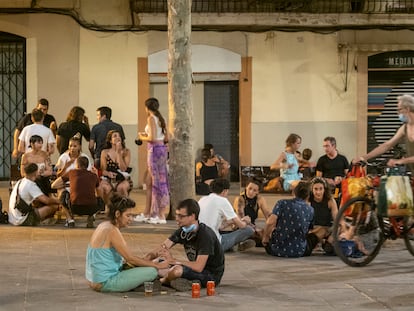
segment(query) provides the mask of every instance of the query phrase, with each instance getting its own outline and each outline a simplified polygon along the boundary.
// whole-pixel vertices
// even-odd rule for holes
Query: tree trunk
[[[171,135],[169,145],[169,175],[171,198],[171,209],[170,216],[174,218],[175,212],[175,208],[179,202],[185,199],[194,197],[195,193],[194,177],[195,173],[193,151],[193,109],[191,99],[191,85],[192,81],[191,58],[191,44],[190,40],[191,32],[191,0],[168,0],[168,29],[169,51],[168,86],[169,116],[169,130]]]

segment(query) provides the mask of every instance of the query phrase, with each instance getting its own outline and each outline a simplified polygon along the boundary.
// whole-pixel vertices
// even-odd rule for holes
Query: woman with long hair
[[[50,178],[53,173],[53,171],[48,153],[42,150],[43,140],[41,136],[37,135],[32,135],[30,138],[30,147],[29,151],[24,153],[22,157],[20,170],[22,177],[25,177],[24,171],[26,166],[31,163],[37,164],[39,175],[36,179],[36,183],[45,195],[49,195],[51,192],[50,182]]]
[[[156,279],[158,274],[157,269],[163,269],[168,268],[169,264],[167,260],[161,263],[148,260],[136,256],[128,246],[120,230],[126,227],[131,223],[134,211],[135,202],[127,197],[116,194],[111,199],[109,205],[108,220],[100,223],[93,233],[88,246],[86,260],[86,276],[90,287],[97,291],[106,292],[124,292],[129,291],[141,285],[147,281],[152,281]],[[132,268],[128,269],[123,269],[123,259]]]
[[[103,177],[101,184],[101,188],[103,192],[103,197],[106,204],[114,191],[124,196],[127,196],[132,188],[132,181],[129,174],[131,169],[129,168],[131,157],[130,149],[126,148],[124,140],[122,138],[121,133],[117,130],[111,130],[107,133],[106,142],[106,148],[102,150],[100,159],[102,175]]]
[[[271,170],[280,169],[280,175],[283,181],[283,187],[284,191],[290,191],[294,189],[301,179],[301,177],[299,174],[299,162],[300,158],[298,158],[297,151],[299,150],[302,140],[300,136],[292,133],[287,138],[285,142],[286,144],[285,151],[282,152],[276,160],[271,166]]]
[[[147,124],[145,128],[145,132],[139,132],[137,137],[141,140],[147,142],[147,153],[148,175],[146,183],[151,192],[147,190],[147,200],[145,209],[143,214],[137,216],[135,221],[145,221],[154,224],[166,224],[165,213],[165,209],[169,204],[169,196],[168,173],[167,167],[168,149],[166,144],[168,141],[168,133],[165,120],[159,111],[159,101],[155,98],[150,98],[145,101],[146,110],[148,115]]]
[[[82,135],[88,142],[90,139],[90,128],[88,119],[83,108],[79,106],[75,106],[71,108],[71,109],[66,119],[66,122],[61,123],[58,129],[56,139],[57,147],[60,154],[62,154],[68,149],[70,138],[74,136],[79,132],[80,138],[80,143],[82,140]]]

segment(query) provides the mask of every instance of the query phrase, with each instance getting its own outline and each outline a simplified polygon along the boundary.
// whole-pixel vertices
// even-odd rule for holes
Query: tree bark
[[[170,216],[174,218],[175,212],[175,208],[180,201],[189,198],[194,198],[195,194],[193,144],[193,109],[191,99],[191,85],[192,81],[191,56],[191,0],[168,0],[168,44],[169,48],[168,89],[169,115],[169,130],[171,135],[169,145],[169,175],[171,199],[171,209]]]

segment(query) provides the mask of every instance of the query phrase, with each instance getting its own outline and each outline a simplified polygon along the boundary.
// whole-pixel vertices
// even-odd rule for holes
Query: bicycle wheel
[[[350,200],[343,205],[339,210],[336,218],[334,222],[332,235],[334,240],[334,248],[337,255],[344,263],[354,267],[364,266],[371,262],[377,255],[384,241],[384,236],[380,226],[382,219],[378,217],[374,208],[372,200],[362,197],[358,197]]]
[[[411,217],[404,217],[404,231],[403,235],[404,241],[408,251],[414,256],[414,223],[411,218]]]

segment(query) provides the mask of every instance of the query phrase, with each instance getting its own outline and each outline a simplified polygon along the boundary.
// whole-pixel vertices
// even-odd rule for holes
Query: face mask
[[[196,224],[192,224],[192,225],[186,227],[182,227],[182,230],[186,233],[188,233],[194,231],[196,228]]]
[[[404,123],[406,123],[408,121],[407,116],[403,114],[399,114],[398,116],[400,121]]]

